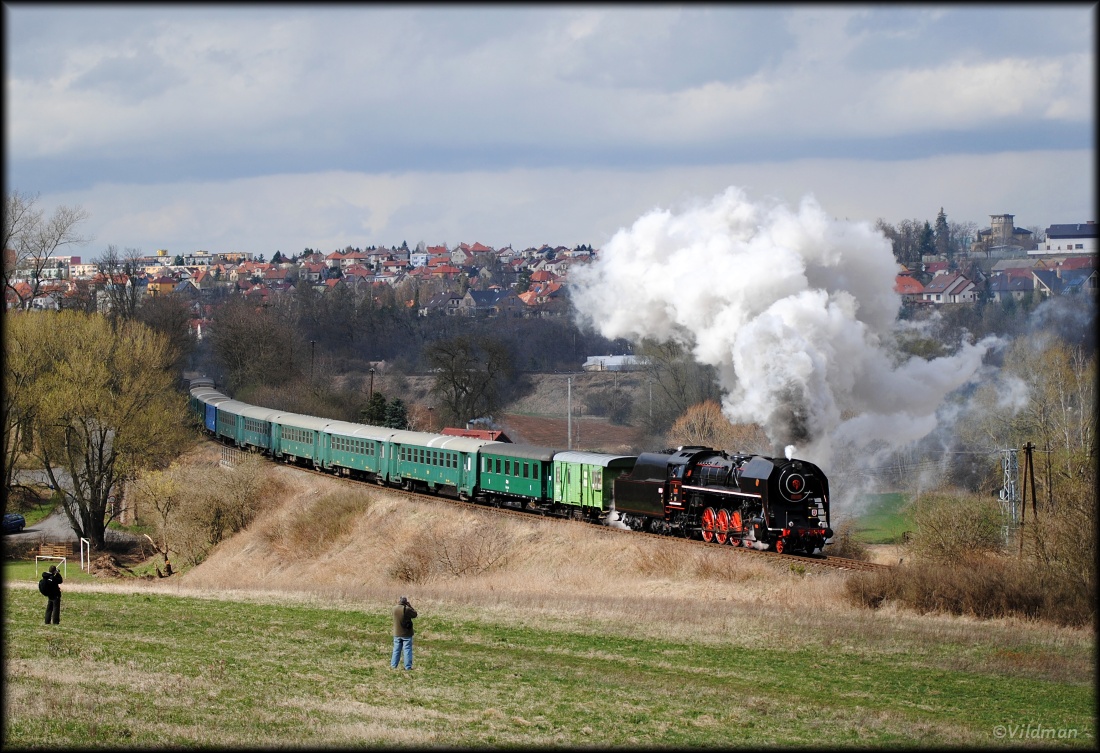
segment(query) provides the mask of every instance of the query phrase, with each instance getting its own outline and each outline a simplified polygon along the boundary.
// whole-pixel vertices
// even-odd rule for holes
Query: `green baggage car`
[[[614,481],[618,476],[631,470],[637,457],[575,451],[556,453],[553,462],[553,500],[556,506],[565,508],[572,517],[589,520],[605,516],[612,509]]]

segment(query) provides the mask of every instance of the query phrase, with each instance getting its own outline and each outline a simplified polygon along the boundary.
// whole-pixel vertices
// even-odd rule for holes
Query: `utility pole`
[[[1030,477],[1032,496],[1033,526],[1037,522],[1037,512],[1035,500],[1035,493],[1036,495],[1034,472],[1032,461],[1032,451],[1035,447],[1030,441],[1024,445],[1025,456],[1024,475],[1022,486],[1022,498],[1020,524],[1019,545],[1019,556],[1022,557],[1023,553],[1023,527],[1026,520],[1028,478]]]
[[[571,404],[572,400],[571,395],[571,375],[567,379],[567,449],[572,450],[572,411]]]
[[[316,341],[312,340],[310,342],[311,347],[310,376],[310,383],[312,387],[314,375],[314,364],[315,342]]]

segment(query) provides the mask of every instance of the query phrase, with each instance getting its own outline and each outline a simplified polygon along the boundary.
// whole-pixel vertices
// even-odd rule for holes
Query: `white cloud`
[[[876,115],[872,121],[877,129],[886,124],[893,128],[960,128],[995,119],[1034,117],[1086,122],[1094,116],[1093,82],[1085,70],[1086,56],[1074,54],[1055,59],[1032,59],[1010,58],[979,64],[956,63],[920,70],[905,70],[886,75],[876,83],[866,99],[871,103]]]
[[[679,210],[736,183],[755,201],[773,199],[793,205],[812,194],[831,218],[873,221],[881,217],[892,223],[911,218],[933,220],[942,205],[951,221],[972,221],[984,227],[990,214],[1014,213],[1021,227],[1093,220],[1094,180],[1079,167],[1092,156],[1086,152],[1043,153],[953,157],[885,163],[845,160],[823,160],[629,171],[560,169],[372,174],[338,171],[174,184],[100,184],[88,190],[42,195],[44,207],[79,203],[91,213],[89,228],[100,248],[108,245],[179,250],[246,250],[269,255],[276,250],[296,252],[307,246],[326,250],[375,244],[480,242],[495,246],[604,244],[618,231],[653,209]]]

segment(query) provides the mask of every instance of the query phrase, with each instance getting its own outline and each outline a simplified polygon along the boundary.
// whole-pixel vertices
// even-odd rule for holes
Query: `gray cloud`
[[[291,248],[358,237],[363,242],[482,240],[487,243],[600,242],[653,207],[741,184],[758,196],[777,190],[792,202],[814,193],[826,209],[852,217],[900,219],[946,207],[953,218],[982,222],[992,212],[1031,213],[1036,223],[1081,221],[1092,206],[1095,90],[1094,8],[1079,6],[627,6],[105,6],[6,6],[8,186],[98,208],[116,244],[213,244],[154,220],[190,201],[198,216],[222,217],[204,198],[216,194],[224,206],[249,205],[235,194],[243,185],[267,195],[272,206],[250,207],[255,227],[203,225],[208,238],[272,251],[276,226]],[[344,214],[325,211],[327,230],[290,207],[301,189],[331,193],[321,177],[356,175],[335,185],[364,192]],[[418,192],[389,211],[376,211],[386,192],[409,187]],[[309,225],[299,231],[282,219],[291,217]],[[172,195],[170,211],[152,197]]]
[[[1075,66],[1073,55],[1091,57],[1090,40],[1079,31],[1090,10],[1071,8],[860,9],[778,7],[619,8],[579,6],[515,8],[256,8],[181,7],[31,8],[9,9],[10,165],[20,179],[26,159],[58,160],[99,170],[94,151],[134,150],[155,165],[160,179],[174,176],[211,178],[235,168],[242,174],[289,170],[347,168],[373,170],[565,165],[673,164],[744,158],[753,153],[775,159],[856,154],[867,141],[888,150],[895,139],[901,156],[966,152],[997,119],[997,111],[973,93],[943,108],[938,105],[973,79],[979,89],[1021,98],[1009,124],[1042,148],[1078,146],[1091,140],[1091,79]],[[91,184],[93,175],[78,170],[50,171],[40,173],[67,178],[44,189]],[[1041,43],[1025,44],[1025,23],[1045,32]],[[63,103],[82,114],[66,123],[57,118]],[[1031,82],[1025,74],[1030,66],[1046,66]],[[996,33],[1018,42],[997,44]]]

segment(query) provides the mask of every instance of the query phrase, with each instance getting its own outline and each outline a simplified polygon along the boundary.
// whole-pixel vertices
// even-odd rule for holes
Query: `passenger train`
[[[189,382],[191,411],[207,433],[227,445],[263,454],[271,459],[382,485],[452,497],[461,500],[595,522],[619,521],[632,529],[777,552],[820,553],[832,536],[828,479],[818,467],[808,461],[728,452],[707,447],[689,446],[632,456],[578,451],[382,427],[303,415],[260,407],[231,399],[205,378]]]

